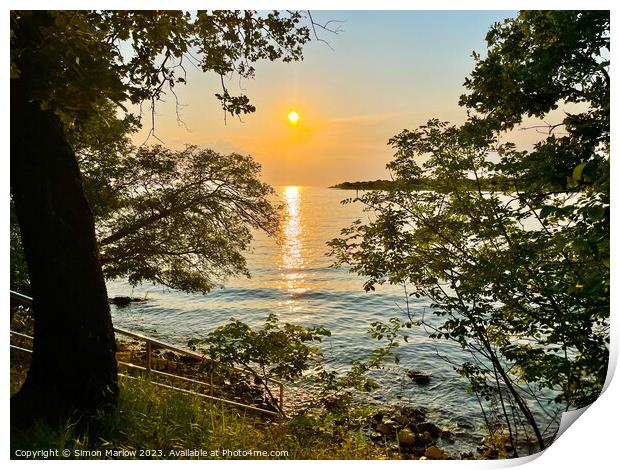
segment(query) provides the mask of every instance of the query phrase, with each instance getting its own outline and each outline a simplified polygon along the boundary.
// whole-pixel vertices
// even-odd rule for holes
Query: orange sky
[[[225,124],[223,113],[213,93],[220,91],[219,78],[204,74],[196,69],[188,68],[187,85],[176,89],[181,104],[180,113],[186,128],[177,122],[173,96],[157,106],[156,135],[167,147],[178,148],[191,144],[212,148],[217,151],[250,154],[262,164],[264,180],[273,185],[327,186],[343,181],[363,180],[389,177],[384,167],[394,152],[387,145],[388,139],[405,128],[415,128],[433,117],[457,123],[464,121],[465,111],[457,105],[465,77],[473,68],[472,50],[484,51],[484,37],[490,23],[512,15],[512,12],[371,12],[315,12],[315,20],[344,19],[342,34],[327,37],[333,49],[320,42],[312,42],[305,48],[305,61],[291,64],[275,63],[259,63],[256,68],[256,79],[240,82],[236,76],[227,85],[231,93],[246,93],[257,109],[254,114],[242,117],[243,122],[229,116]],[[536,133],[519,131],[515,140],[526,142],[536,138]],[[287,116],[292,109],[300,114],[300,120],[295,126],[288,123]],[[145,120],[145,130],[136,136],[135,143],[142,144],[148,132],[149,120]],[[149,143],[159,143],[151,137]]]

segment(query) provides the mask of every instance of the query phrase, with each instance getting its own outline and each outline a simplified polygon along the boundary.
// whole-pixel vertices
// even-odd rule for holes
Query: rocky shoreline
[[[437,460],[458,459],[491,459],[505,457],[505,453],[497,451],[483,441],[476,449],[469,452],[451,453],[444,448],[453,446],[458,438],[458,432],[438,425],[431,421],[426,411],[422,407],[408,406],[397,406],[376,410],[362,425],[362,430],[369,440],[375,444],[388,447],[405,459]],[[262,388],[247,378],[234,373],[224,376],[211,377],[208,369],[200,369],[200,362],[193,358],[180,355],[170,351],[154,349],[152,360],[155,367],[160,371],[182,374],[198,374],[193,377],[208,383],[211,379],[220,396],[248,403],[264,409],[275,410]],[[132,359],[143,363],[146,351],[138,342],[132,340],[126,341],[118,341],[118,360],[127,360]]]
[[[357,430],[361,430],[371,443],[387,447],[404,459],[491,459],[504,458],[511,452],[509,448],[498,449],[483,439],[473,451],[459,453],[451,449],[462,434],[459,430],[437,425],[431,419],[424,408],[413,406],[391,406],[382,408],[375,408],[365,420],[357,425]],[[193,357],[180,354],[168,350],[154,348],[151,352],[151,365],[156,370],[199,380],[208,385],[211,390],[196,388],[198,392],[207,393],[273,411],[277,409],[270,401],[261,384],[257,384],[247,376],[239,373],[222,373],[222,370],[211,370],[208,363]],[[117,359],[121,362],[126,362],[144,366],[146,362],[146,348],[143,342],[131,339],[117,338]],[[411,370],[407,373],[411,379],[420,385],[428,384],[431,373]],[[29,331],[30,322],[18,315],[14,320],[19,320],[21,328],[15,323],[16,329]],[[167,382],[159,376],[158,381]],[[131,299],[137,301],[143,299]]]

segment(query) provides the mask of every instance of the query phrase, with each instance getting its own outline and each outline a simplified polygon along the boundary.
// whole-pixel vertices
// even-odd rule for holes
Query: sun
[[[295,125],[299,121],[300,117],[298,113],[295,111],[291,111],[288,115],[288,120],[291,124]]]

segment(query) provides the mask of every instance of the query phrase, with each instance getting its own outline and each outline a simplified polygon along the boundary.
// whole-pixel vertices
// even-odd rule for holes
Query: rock
[[[385,435],[389,435],[394,434],[396,426],[396,423],[393,421],[388,419],[388,420],[382,422],[377,425],[376,430],[381,433]]]
[[[418,430],[422,433],[426,431],[429,432],[432,437],[435,438],[439,437],[441,433],[441,429],[433,423],[429,422],[422,422],[424,423],[419,423],[417,426]]]
[[[398,432],[398,436],[399,442],[402,445],[407,446],[411,446],[415,443],[416,437],[412,430],[408,429],[409,428],[404,428]]]
[[[416,443],[416,447],[415,447],[412,449],[412,453],[415,457],[419,458],[423,456],[424,456],[426,448],[424,446],[420,447],[417,447],[417,445],[420,443]]]
[[[426,449],[425,455],[428,459],[437,460],[443,460],[448,458],[447,456],[442,450],[435,446],[431,446]]]
[[[427,460],[429,459],[425,456],[423,456],[418,459],[420,460]]]
[[[390,431],[387,426],[383,423],[379,423],[376,428],[376,431],[381,434],[389,434],[389,430]]]
[[[373,441],[378,442],[382,442],[384,439],[384,435],[379,432],[374,432],[370,434],[370,439]]]
[[[233,390],[238,394],[243,396],[246,395],[250,395],[252,391],[251,387],[248,384],[241,382],[234,385]],[[260,397],[262,397],[261,393]]]
[[[377,422],[381,422],[383,420],[384,414],[381,412],[377,412],[377,413],[373,415],[372,419]]]
[[[164,351],[159,354],[159,357],[171,361],[177,361],[179,357],[179,355],[172,351]]]
[[[181,357],[180,355],[179,362],[181,362],[187,364],[192,364],[200,362],[201,360],[195,357],[182,355]],[[204,370],[207,371],[209,371],[205,368]]]
[[[422,409],[414,407],[402,407],[400,410],[403,415],[407,417],[411,420],[415,422],[420,422],[426,420],[425,413]]]
[[[430,381],[431,373],[429,372],[417,371],[413,369],[407,370],[407,374],[416,384],[421,385],[428,384]]]
[[[431,435],[428,431],[424,431],[423,433],[419,434],[418,433],[417,439],[423,443],[425,444],[429,444],[434,441]]]
[[[393,417],[393,419],[394,421],[403,426],[405,426],[409,424],[409,418],[401,414],[398,414]]]
[[[446,429],[442,429],[441,432],[441,438],[447,441],[448,443],[453,444],[455,441],[455,434],[452,430]]]
[[[115,296],[117,297],[109,298],[109,303],[110,303],[119,307],[123,307],[128,305],[133,302],[142,302],[146,300],[147,299],[133,297],[123,296]]]

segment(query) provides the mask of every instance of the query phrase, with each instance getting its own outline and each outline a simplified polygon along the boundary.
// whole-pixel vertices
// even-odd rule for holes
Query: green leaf
[[[584,170],[587,164],[587,162],[582,162],[574,168],[573,172],[572,177],[576,182],[580,182],[582,179],[583,170]]]

